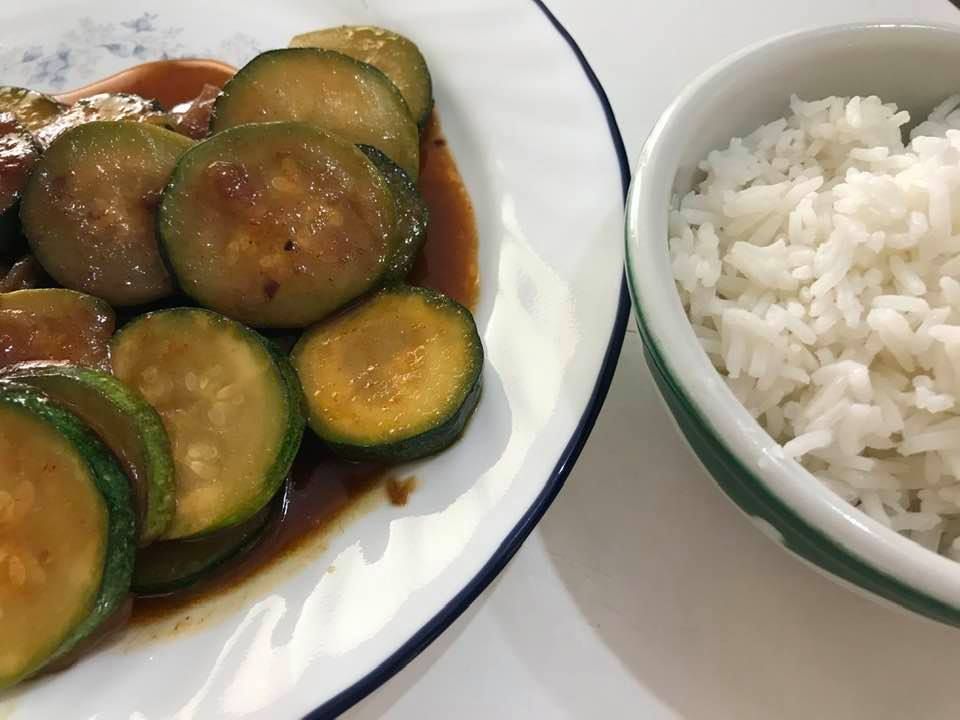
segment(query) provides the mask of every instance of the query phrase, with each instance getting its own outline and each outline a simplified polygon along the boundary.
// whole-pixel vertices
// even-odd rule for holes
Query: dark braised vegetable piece
[[[96,297],[65,289],[29,289],[0,294],[0,368],[21,362],[39,360],[65,361],[80,365],[109,369],[109,340],[115,328],[114,313],[108,304]]]
[[[8,257],[20,249],[21,239],[19,230],[18,211],[18,203],[20,196],[39,153],[39,149],[30,133],[18,122],[13,114],[8,112],[0,112],[0,257]]]
[[[35,161],[39,155],[39,151],[30,134],[16,119],[11,113],[0,113],[0,216],[10,210],[17,202]]]
[[[399,89],[413,116],[421,127],[425,124],[433,107],[432,82],[426,61],[417,46],[407,38],[389,30],[373,26],[341,26],[297,35],[290,41],[290,47],[313,47],[336,51],[376,67],[384,73]]]
[[[299,341],[291,357],[305,393],[310,428],[338,454],[351,459],[407,461],[437,452],[456,441],[474,410],[480,397],[483,348],[471,313],[451,299],[427,289],[399,285],[388,287],[334,318],[310,329]]]
[[[193,139],[199,140],[207,136],[210,130],[210,122],[214,104],[221,91],[218,86],[206,84],[199,95],[192,100],[180,104],[173,107],[168,114],[170,128],[177,132]]]
[[[214,108],[212,131],[217,132],[240,124],[273,121],[301,121],[315,124],[340,136],[351,143],[372,145],[383,152],[415,179],[419,172],[419,135],[417,125],[397,87],[377,68],[337,52],[308,48],[293,48],[262,53],[249,62],[227,83]]]
[[[21,290],[48,287],[51,283],[50,278],[32,255],[26,255],[15,261],[10,267],[0,266],[0,293],[6,293]]]
[[[393,241],[393,249],[388,258],[388,267],[383,280],[403,280],[409,274],[426,239],[429,216],[429,210],[415,184],[404,171],[381,152],[374,147],[362,145],[359,147],[377,167],[386,181],[393,195],[397,205],[397,221]]]
[[[80,125],[97,121],[121,121],[142,122],[159,125],[165,125],[167,120],[158,103],[154,100],[126,93],[102,93],[78,100],[42,127],[35,131],[38,142],[46,149],[57,137],[67,130]]]
[[[29,132],[35,134],[51,122],[65,110],[66,106],[49,96],[25,88],[9,86],[0,86],[0,113],[12,113],[19,123],[25,127]]]
[[[0,386],[0,555],[3,571],[0,575],[0,633],[0,689],[29,676],[71,650],[102,626],[126,600],[133,568],[135,522],[128,481],[107,447],[75,416],[32,388],[10,384]]]
[[[164,252],[182,290],[204,306],[251,325],[261,327],[303,327],[323,317],[376,285],[385,271],[396,225],[396,203],[382,175],[356,147],[307,123],[270,123],[241,126],[216,134],[184,154],[165,190],[159,210],[158,225]]]
[[[187,138],[161,127],[133,122],[90,122],[67,131],[52,144],[37,163],[23,194],[20,214],[23,230],[36,257],[55,280],[67,287],[93,294],[119,306],[136,305],[161,299],[173,291],[173,282],[160,256],[156,233],[156,205],[177,159],[191,143]]]

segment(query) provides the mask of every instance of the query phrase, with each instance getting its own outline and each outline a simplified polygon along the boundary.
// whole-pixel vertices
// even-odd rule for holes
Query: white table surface
[[[642,359],[640,340],[631,323],[614,381],[594,432],[559,498],[499,579],[434,644],[383,687],[347,714],[350,720],[448,718],[683,718],[720,720],[726,718],[960,718],[960,632],[875,604],[835,585],[793,559],[751,527],[713,485],[669,421]],[[686,82],[716,60],[745,45],[790,30],[836,22],[892,18],[960,22],[960,12],[944,0],[546,0],[579,43],[611,97],[632,163],[659,113]]]

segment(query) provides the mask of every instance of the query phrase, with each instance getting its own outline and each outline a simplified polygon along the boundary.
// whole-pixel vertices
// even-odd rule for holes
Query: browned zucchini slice
[[[483,360],[483,348],[471,313],[450,298],[427,289],[398,285],[386,288],[329,321],[320,324],[306,332],[293,351],[292,360],[305,393],[310,428],[339,454],[351,459],[406,461],[438,452],[458,439],[480,398]]]
[[[109,368],[109,340],[115,328],[115,316],[109,305],[96,297],[65,289],[28,289],[0,294],[0,368],[21,362],[39,360],[63,361],[92,367]]]
[[[177,507],[165,538],[182,538],[205,534],[243,522],[263,508],[282,485],[298,449],[304,428],[302,395],[289,361],[259,334],[214,312],[192,308],[180,308],[145,314],[124,327],[112,343],[114,373],[122,380],[139,391],[161,416],[172,444]]]
[[[302,327],[316,321],[375,286],[388,266],[396,225],[396,203],[382,175],[356,147],[307,123],[264,123],[237,127],[217,134],[188,151],[179,162],[161,201],[158,224],[164,252],[181,288],[201,304],[233,318],[257,327]]]
[[[81,99],[64,110],[35,132],[38,142],[46,149],[59,135],[76,126],[96,121],[122,121],[143,122],[160,125],[166,124],[167,120],[158,103],[154,100],[141,97],[137,95],[122,93],[101,93]]]
[[[23,194],[20,213],[23,229],[35,256],[51,276],[64,286],[93,294],[119,306],[142,304],[160,299],[173,292],[173,281],[161,258],[156,237],[156,205],[178,157],[191,143],[189,139],[161,127],[133,122],[91,122],[72,129],[60,136],[38,161]]]
[[[419,134],[417,125],[399,90],[379,69],[340,53],[312,48],[292,48],[265,52],[254,58],[229,81],[215,104],[212,131],[217,132],[240,124],[271,121],[299,121],[310,122],[339,135],[352,143],[372,145],[382,151],[416,180],[419,172]]]
[[[421,127],[426,123],[433,106],[432,83],[427,64],[418,47],[409,39],[395,32],[374,26],[340,26],[297,35],[290,41],[290,47],[314,47],[336,51],[377,67],[397,86],[415,119]]]

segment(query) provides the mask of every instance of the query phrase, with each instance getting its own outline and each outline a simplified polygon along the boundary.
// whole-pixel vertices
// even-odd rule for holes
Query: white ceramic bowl
[[[691,84],[663,114],[641,152],[628,202],[626,233],[628,276],[649,365],[664,397],[692,447],[725,492],[763,529],[789,550],[839,578],[897,604],[936,619],[960,626],[960,566],[915,544],[878,523],[834,494],[794,461],[784,457],[780,449],[733,396],[697,342],[673,282],[668,250],[668,204],[673,193],[686,194],[697,180],[697,165],[710,150],[725,146],[730,140],[785,114],[791,93],[810,99],[832,95],[877,95],[910,111],[913,120],[925,117],[939,100],[960,90],[960,27],[892,24],[843,25],[783,36],[745,50],[715,65]]]

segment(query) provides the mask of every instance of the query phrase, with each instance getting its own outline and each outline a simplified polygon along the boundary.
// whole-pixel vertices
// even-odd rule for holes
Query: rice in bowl
[[[902,144],[909,114],[875,97],[830,98],[809,102],[791,98],[790,114],[710,154],[701,166],[707,177],[670,211],[670,250],[675,279],[696,336],[739,400],[782,447],[829,487],[882,523],[930,548],[960,560],[960,129],[960,96],[949,98],[911,132],[909,146]]]

